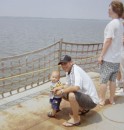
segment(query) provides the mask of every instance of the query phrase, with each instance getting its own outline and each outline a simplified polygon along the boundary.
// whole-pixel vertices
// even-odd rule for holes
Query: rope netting
[[[22,87],[24,91],[40,85],[50,80],[50,75],[53,70],[56,70],[60,67],[56,64],[60,61],[61,56],[66,54],[71,56],[74,62],[80,66],[86,71],[98,71],[98,69],[97,60],[99,52],[101,51],[102,45],[101,43],[87,44],[68,43],[64,42],[62,40],[52,45],[45,48],[18,56],[10,57],[0,59],[0,98],[4,98],[4,97],[13,95],[13,94],[21,92]],[[66,75],[60,69],[61,73],[61,77],[62,76]]]

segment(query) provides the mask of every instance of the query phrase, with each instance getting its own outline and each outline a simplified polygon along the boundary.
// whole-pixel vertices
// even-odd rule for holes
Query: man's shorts
[[[116,81],[117,73],[118,73],[120,64],[118,63],[114,63],[103,61],[103,62],[100,67],[100,82],[101,84],[105,84],[109,81],[115,82]]]
[[[91,97],[87,95],[82,92],[81,91],[80,89],[79,91],[75,92],[74,93],[77,101],[80,107],[81,107],[86,110],[89,110],[94,108],[94,106],[95,108],[97,104],[95,104],[91,98],[89,98]],[[68,98],[69,94],[64,94],[62,98],[68,101]]]
[[[62,99],[61,98],[57,98],[53,97],[54,98],[50,99],[50,104],[51,102],[52,109],[57,110],[59,110],[59,107]]]

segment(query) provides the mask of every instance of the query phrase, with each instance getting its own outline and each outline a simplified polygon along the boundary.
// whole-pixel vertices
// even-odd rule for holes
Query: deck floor
[[[121,109],[124,109],[124,97],[122,96],[116,96],[115,98],[116,104],[114,105],[110,105],[106,99],[106,104],[104,107],[100,107],[99,105],[84,116],[81,116],[81,125],[74,127],[68,128],[63,126],[62,123],[67,120],[69,119],[69,115],[70,109],[68,102],[67,102],[63,100],[61,104],[61,111],[57,114],[57,118],[56,119],[47,117],[47,113],[50,109],[49,99],[48,95],[48,91],[45,91],[41,93],[36,93],[32,96],[23,97],[23,98],[10,102],[1,105],[0,108],[1,109],[0,114],[0,130],[65,130],[69,129],[74,130],[118,130],[124,130],[124,110]],[[46,84],[41,87],[49,86],[49,83]]]

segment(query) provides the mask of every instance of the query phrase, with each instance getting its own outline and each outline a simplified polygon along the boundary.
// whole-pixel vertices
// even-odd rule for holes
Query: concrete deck
[[[81,125],[79,126],[69,128],[62,125],[63,122],[69,119],[69,115],[70,109],[68,102],[67,102],[63,100],[61,104],[61,111],[57,114],[57,118],[56,119],[47,117],[47,113],[50,109],[49,99],[48,94],[48,89],[49,83],[47,83],[37,88],[34,88],[34,94],[31,89],[30,91],[32,92],[27,92],[21,93],[21,97],[20,95],[14,95],[13,97],[0,100],[0,130],[65,130],[69,129],[74,130],[118,130],[124,130],[124,97],[122,96],[116,96],[115,100],[116,104],[114,105],[110,105],[106,99],[106,105],[103,107],[98,106],[94,109],[84,116],[81,116]],[[98,78],[98,76],[91,74],[91,76],[93,80],[97,87],[98,85],[98,79],[94,79],[94,77]],[[63,83],[65,79],[63,77],[62,81]]]

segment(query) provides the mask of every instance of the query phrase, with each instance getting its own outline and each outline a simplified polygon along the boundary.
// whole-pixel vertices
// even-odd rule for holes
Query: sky
[[[33,17],[52,18],[65,18],[82,19],[108,19],[108,7],[110,3],[113,0],[0,0],[0,16],[8,16],[27,17]],[[123,2],[124,2],[124,0],[120,0]]]

